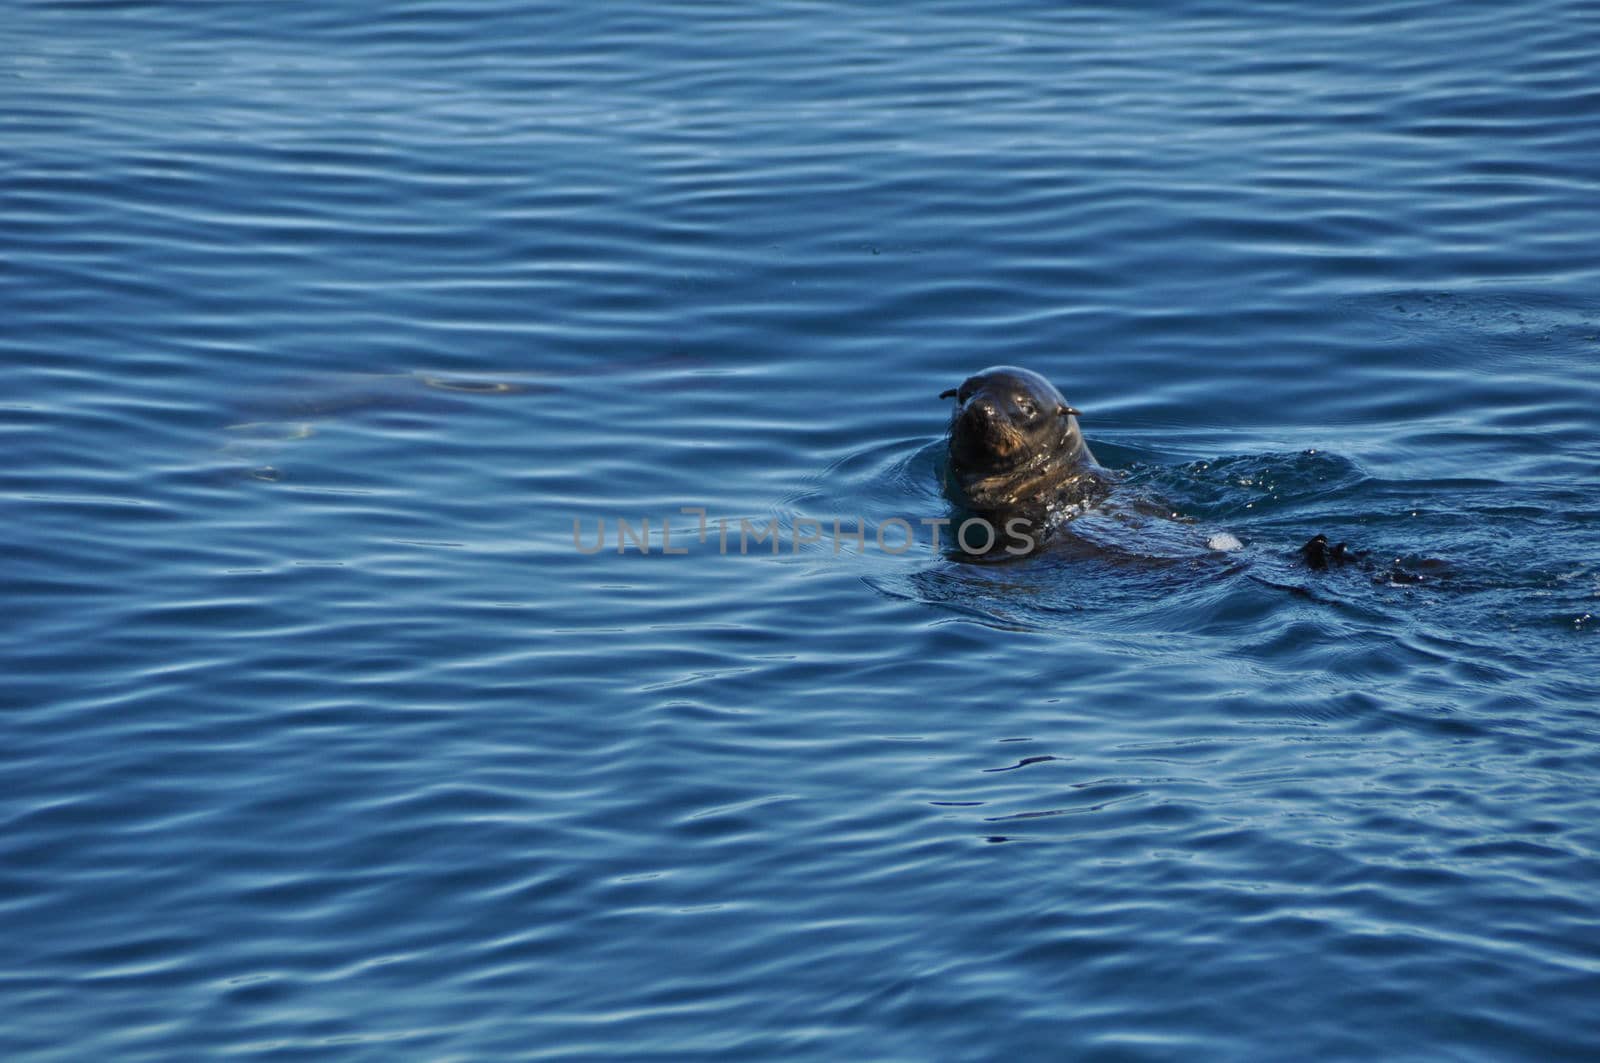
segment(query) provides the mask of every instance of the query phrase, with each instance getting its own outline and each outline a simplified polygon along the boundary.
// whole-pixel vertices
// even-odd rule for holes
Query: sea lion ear
[[[939,396],[940,400],[957,397],[959,393],[959,388],[951,388],[941,393]]]
[[[1077,409],[1063,403],[1058,405],[1057,413],[1061,415],[1081,416],[1081,412]]]

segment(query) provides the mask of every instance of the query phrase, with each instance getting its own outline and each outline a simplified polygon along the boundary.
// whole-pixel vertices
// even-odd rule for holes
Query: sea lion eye
[[[1022,415],[1029,418],[1033,417],[1036,411],[1034,405],[1029,399],[1019,396],[1016,400],[1018,408]]]

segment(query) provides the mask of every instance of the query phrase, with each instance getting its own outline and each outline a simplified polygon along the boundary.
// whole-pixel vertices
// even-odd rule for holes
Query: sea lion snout
[[[1022,434],[1010,413],[990,395],[978,395],[968,400],[955,416],[951,428],[951,451],[962,463],[995,465],[1004,464],[1019,455],[1023,447]]]

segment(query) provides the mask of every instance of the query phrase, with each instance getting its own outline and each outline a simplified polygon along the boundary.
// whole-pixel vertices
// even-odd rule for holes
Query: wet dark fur
[[[1020,515],[1031,522],[1048,521],[1053,506],[1092,506],[1107,494],[1114,477],[1099,465],[1084,441],[1076,421],[1077,413],[1046,378],[1030,370],[998,365],[974,375],[939,396],[957,400],[949,424],[946,488],[953,502],[978,515],[1003,521]],[[1372,570],[1368,553],[1317,535],[1300,547],[1299,555],[1306,569],[1323,573],[1353,565]],[[1429,578],[1396,559],[1374,576],[1381,582],[1407,585]],[[1444,563],[1431,560],[1425,563],[1437,572],[1445,569]]]
[[[1075,409],[1069,406],[1058,390],[1039,374],[1015,367],[999,366],[983,370],[941,396],[957,399],[949,427],[949,485],[955,501],[979,513],[1011,513],[1046,506],[1056,501],[1084,502],[1103,492],[1109,481],[1089,451],[1078,428]]]

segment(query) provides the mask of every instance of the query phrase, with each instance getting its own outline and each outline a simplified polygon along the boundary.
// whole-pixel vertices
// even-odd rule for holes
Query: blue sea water
[[[0,1053],[7,1059],[1592,1060],[1600,1048],[1600,9],[1590,2],[1149,3],[528,2],[13,2],[0,25],[0,480],[4,737],[0,774]],[[996,565],[930,549],[922,520],[950,515],[938,485],[948,386],[994,362],[1039,369],[1081,409],[1088,441],[1125,482],[1033,556]],[[1316,532],[1368,553],[1366,563],[1313,573],[1295,551]],[[618,525],[648,522],[650,551],[616,549]],[[780,538],[739,547],[740,519]]]

